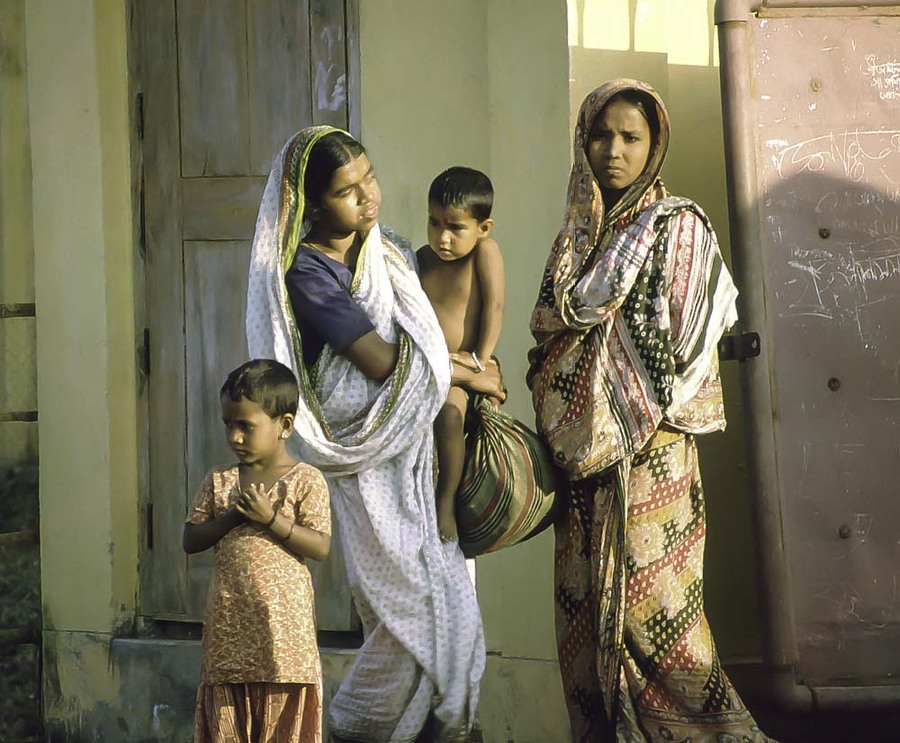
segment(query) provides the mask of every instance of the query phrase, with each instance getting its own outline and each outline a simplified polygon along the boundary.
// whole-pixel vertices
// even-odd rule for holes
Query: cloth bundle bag
[[[463,476],[457,494],[456,512],[460,547],[467,558],[471,558],[520,543],[538,534],[553,523],[562,499],[562,488],[558,483],[558,472],[547,449],[536,434],[518,420],[496,407],[487,396],[478,395],[473,398],[467,422],[466,453]]]

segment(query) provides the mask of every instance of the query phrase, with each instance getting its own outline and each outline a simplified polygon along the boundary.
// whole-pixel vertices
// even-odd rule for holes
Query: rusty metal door
[[[872,1],[865,4],[824,0],[749,2],[717,2],[734,265],[742,295],[742,332],[760,334],[762,355],[741,363],[765,608],[766,657],[780,701],[796,707],[900,704],[900,280],[900,4]]]

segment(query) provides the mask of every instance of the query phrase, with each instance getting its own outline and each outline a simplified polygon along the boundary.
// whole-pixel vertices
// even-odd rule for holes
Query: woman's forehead
[[[619,129],[638,129],[642,130],[649,127],[646,116],[640,107],[624,99],[613,99],[597,112],[591,127],[592,131],[602,125]]]
[[[367,155],[364,153],[349,162],[335,170],[331,184],[331,190],[339,190],[348,186],[354,185],[366,177],[372,167]]]

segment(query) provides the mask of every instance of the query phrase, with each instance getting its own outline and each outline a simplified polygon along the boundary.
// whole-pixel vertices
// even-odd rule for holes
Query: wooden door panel
[[[266,177],[199,178],[182,179],[182,204],[183,236],[185,240],[252,240],[259,206],[266,183]]]
[[[188,507],[210,465],[235,460],[224,438],[218,392],[228,372],[247,360],[247,348],[243,329],[246,306],[246,277],[249,266],[249,243],[245,241],[185,242],[185,283],[186,299],[185,328],[186,344],[188,432]],[[212,565],[212,550],[190,557],[189,564],[189,609],[192,614],[202,614]]]
[[[316,124],[327,124],[344,129],[348,128],[347,102],[348,78],[346,32],[347,21],[342,3],[325,0],[311,0],[311,19],[310,50],[313,73],[313,116]]]
[[[306,122],[313,122],[310,65],[310,20],[307,2],[285,2],[281,0],[259,0],[250,4],[248,23],[248,62],[249,102],[251,114],[250,166],[253,173],[264,176],[269,174],[274,157],[288,138]],[[333,3],[342,11],[342,3]]]
[[[250,113],[248,104],[247,51],[247,17],[245,0],[178,0],[177,20],[179,75],[181,111],[182,173],[185,177],[247,175],[249,171]]]

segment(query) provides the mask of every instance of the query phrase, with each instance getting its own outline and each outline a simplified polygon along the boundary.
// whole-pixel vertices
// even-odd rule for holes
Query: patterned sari
[[[556,524],[555,588],[558,650],[573,738],[584,743],[666,741],[757,743],[766,740],[721,668],[703,610],[703,557],[705,513],[694,435],[722,429],[725,423],[715,344],[735,319],[736,291],[723,261],[709,219],[694,202],[670,196],[658,176],[669,142],[669,119],[661,99],[650,87],[636,81],[620,80],[604,84],[585,99],[577,122],[566,219],[550,253],[530,327],[538,344],[530,353],[529,382],[545,424],[573,421],[587,409],[595,422],[592,440],[612,441],[600,472],[570,469],[569,508]],[[643,172],[607,214],[584,148],[594,120],[615,94],[628,89],[642,91],[656,101],[660,129]],[[594,356],[568,372],[552,364],[572,342],[590,343]]]
[[[291,445],[299,459],[320,468],[328,481],[338,537],[345,559],[349,583],[366,637],[352,668],[329,705],[329,730],[345,738],[363,741],[414,741],[427,721],[439,742],[464,739],[473,722],[485,660],[483,631],[474,592],[459,545],[441,543],[437,531],[433,479],[433,422],[450,388],[450,367],[446,344],[434,312],[405,256],[376,226],[364,237],[350,289],[351,298],[363,309],[382,339],[400,346],[397,366],[385,383],[374,382],[327,344],[311,369],[303,364],[302,342],[283,281],[303,233],[303,177],[309,152],[316,140],[334,129],[318,126],[301,131],[287,143],[275,161],[260,207],[251,261],[248,292],[247,335],[250,356],[276,358],[299,374],[301,393]]]

